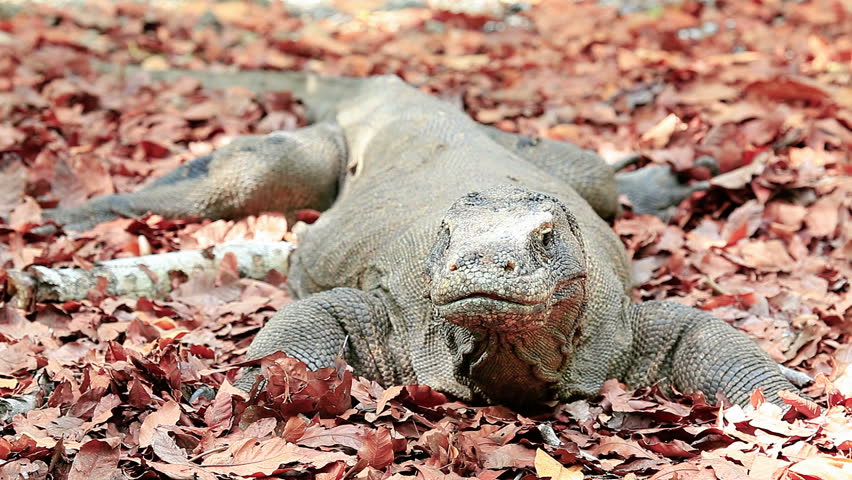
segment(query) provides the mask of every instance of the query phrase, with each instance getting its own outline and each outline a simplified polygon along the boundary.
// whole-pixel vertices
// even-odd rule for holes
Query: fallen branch
[[[99,279],[104,278],[108,284],[106,290],[109,294],[133,297],[163,297],[172,289],[172,272],[182,272],[188,275],[200,271],[215,272],[218,265],[227,254],[234,254],[239,275],[246,278],[264,279],[272,269],[286,276],[288,268],[288,258],[295,245],[289,242],[258,242],[254,241],[226,244],[203,250],[190,250],[110,260],[96,263],[92,269],[72,268],[51,268],[40,266],[32,266],[23,271],[7,271],[7,292],[14,294],[16,304],[23,308],[36,302],[77,300],[87,298],[88,293],[97,286]]]

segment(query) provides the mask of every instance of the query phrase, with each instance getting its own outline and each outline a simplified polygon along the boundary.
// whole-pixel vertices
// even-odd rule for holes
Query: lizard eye
[[[553,234],[552,227],[544,227],[539,232],[539,238],[541,243],[544,247],[548,247],[552,244],[553,238]]]

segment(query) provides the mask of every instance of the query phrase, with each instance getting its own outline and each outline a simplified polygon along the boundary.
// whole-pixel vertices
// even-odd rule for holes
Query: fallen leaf
[[[566,468],[559,462],[541,449],[537,449],[535,457],[535,469],[537,477],[549,477],[555,480],[581,480],[585,477],[582,471],[582,465],[575,465]]]
[[[810,80],[782,77],[769,80],[756,81],[746,87],[746,92],[769,98],[775,101],[793,101],[800,100],[815,104],[821,104],[831,99],[830,94],[825,90],[823,86]]]
[[[807,418],[817,418],[821,413],[821,408],[814,402],[794,393],[785,391],[781,391],[779,394],[780,398],[787,404],[792,406],[795,410],[803,415]]]
[[[830,195],[819,199],[807,209],[808,213],[804,220],[810,234],[816,237],[825,237],[832,236],[837,226],[839,221],[841,198],[839,195]]]
[[[700,105],[718,101],[735,99],[739,94],[740,90],[725,84],[712,82],[714,83],[696,83],[678,94],[678,97],[681,102],[688,104],[695,104]]]
[[[28,225],[37,225],[42,223],[42,209],[32,197],[28,196],[24,196],[23,201],[14,208],[9,215],[8,225],[16,229],[21,229]]]
[[[3,167],[3,155],[0,153],[0,217],[5,218],[19,205],[24,196],[24,191],[26,184],[26,169],[21,159],[17,158],[11,158],[7,164]],[[0,133],[1,138],[3,133]]]
[[[822,456],[818,456],[803,460],[790,466],[789,471],[821,480],[847,480],[852,477],[852,459],[840,457]]]
[[[82,445],[79,452],[72,463],[70,471],[68,473],[68,480],[110,480],[118,470],[118,464],[121,453],[118,447],[120,442],[116,442],[112,445],[104,440],[90,440]]]
[[[753,240],[755,241],[743,242],[732,248],[732,251],[737,251],[742,260],[742,264],[760,271],[775,272],[779,271],[790,272],[794,267],[794,262],[792,257],[788,253],[784,243],[780,240],[771,240],[765,241]]]
[[[250,438],[235,442],[224,452],[211,455],[205,458],[201,466],[211,473],[241,475],[246,476],[271,475],[282,465],[294,464],[307,465],[320,469],[333,462],[344,462],[351,465],[355,463],[353,457],[339,452],[324,452],[297,446],[281,438],[274,437],[266,440],[259,440]]]
[[[717,186],[732,190],[743,188],[756,176],[763,172],[765,165],[765,159],[768,157],[764,155],[757,155],[752,162],[746,165],[724,173],[710,179],[711,185]]]
[[[646,132],[640,138],[641,141],[646,143],[652,148],[658,149],[663,148],[668,144],[674,132],[678,129],[686,127],[676,114],[669,114],[656,125]]]
[[[154,454],[162,460],[170,464],[181,465],[189,465],[190,463],[184,450],[178,446],[173,438],[166,432],[162,430],[155,430],[152,436],[151,445]]]
[[[393,462],[394,458],[394,453],[391,441],[391,435],[389,430],[383,427],[379,427],[374,430],[366,432],[363,437],[363,445],[358,451],[358,457],[366,461],[369,466],[378,469],[382,469]]]
[[[158,427],[162,425],[169,426],[175,425],[179,419],[180,415],[180,407],[176,401],[169,400],[154,412],[148,415],[143,421],[139,433],[139,446],[143,448],[150,446],[154,433]]]

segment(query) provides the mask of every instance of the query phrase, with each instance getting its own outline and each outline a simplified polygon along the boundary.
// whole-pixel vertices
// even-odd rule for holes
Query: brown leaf
[[[196,465],[174,464],[162,463],[164,462],[149,461],[148,465],[154,469],[168,476],[169,478],[183,480],[217,480],[219,477],[214,473]]]
[[[656,125],[642,135],[640,139],[651,147],[657,149],[664,148],[669,142],[674,132],[679,129],[686,127],[676,114],[669,114]]]
[[[394,454],[390,432],[387,428],[379,427],[374,430],[366,432],[363,438],[363,445],[358,451],[358,457],[366,461],[369,466],[378,469],[382,469],[393,462],[394,458]]]
[[[79,452],[72,463],[68,476],[68,480],[110,480],[114,473],[118,471],[118,464],[121,454],[117,444],[113,445],[103,440],[91,440],[82,445]]]
[[[218,433],[230,427],[233,420],[233,405],[232,394],[228,388],[220,388],[217,392],[212,403],[207,408],[204,414],[204,419],[208,426],[213,431]],[[227,385],[230,386],[229,382]]]
[[[749,477],[745,468],[723,459],[715,458],[702,458],[701,463],[710,467],[718,480],[752,480]]]
[[[807,418],[815,418],[821,415],[821,408],[814,402],[794,393],[785,391],[781,391],[779,394],[780,398],[787,404],[792,406],[795,410],[803,415]]]
[[[405,390],[408,400],[419,406],[428,408],[437,406],[448,402],[447,397],[443,394],[425,385],[406,385]]]
[[[731,251],[738,252],[743,265],[762,271],[773,272],[781,271],[788,272],[792,270],[794,266],[794,261],[787,251],[784,243],[780,240],[756,241],[742,242]]]
[[[839,221],[841,198],[839,195],[830,195],[819,199],[808,207],[808,213],[804,220],[809,233],[816,237],[832,237]]]
[[[729,216],[721,232],[722,238],[726,240],[727,245],[734,245],[742,239],[751,237],[757,230],[761,223],[763,218],[764,208],[757,200],[750,200],[733,211]]]
[[[758,154],[749,164],[726,172],[714,177],[710,181],[711,185],[722,187],[730,190],[734,190],[742,188],[747,185],[756,176],[763,172],[768,155],[762,154]]]
[[[340,425],[327,429],[317,425],[311,425],[294,442],[300,445],[313,448],[322,447],[343,446],[358,450],[365,446],[365,440],[371,433],[365,433],[365,428],[360,425]]]
[[[318,469],[331,463],[341,461],[351,465],[355,463],[353,457],[337,452],[323,452],[297,446],[281,438],[274,437],[266,440],[260,440],[249,438],[232,443],[226,451],[206,457],[202,464],[205,470],[219,474],[230,474],[247,476],[270,475],[282,465],[293,464],[309,465]]]
[[[700,469],[696,465],[688,463],[679,463],[681,464],[667,465],[662,468],[648,480],[662,480],[699,479]]]
[[[770,80],[754,82],[746,87],[746,92],[769,98],[775,101],[794,101],[799,100],[818,105],[830,100],[831,96],[824,88],[823,86],[809,80],[788,78],[783,77]]]
[[[26,342],[19,342],[17,343],[0,343],[0,374],[10,376],[22,370],[34,370],[37,366],[37,360],[32,349],[28,346]]]
[[[162,405],[159,409],[148,415],[143,421],[139,433],[139,447],[144,448],[150,446],[154,434],[157,428],[162,425],[169,426],[175,425],[180,417],[180,407],[174,400],[169,400]]]
[[[484,453],[483,466],[489,469],[501,470],[509,468],[526,468],[534,466],[537,452],[524,445],[516,443],[510,443]]]
[[[766,205],[766,216],[768,221],[783,225],[789,228],[789,231],[794,232],[800,230],[804,221],[809,211],[803,206],[780,201],[773,201]]]
[[[602,440],[598,446],[593,449],[595,453],[601,455],[606,455],[615,453],[619,459],[640,458],[655,460],[660,459],[655,454],[644,448],[638,442],[628,439],[624,439],[617,437],[607,437]]]
[[[688,104],[706,104],[726,100],[730,100],[735,98],[741,93],[739,89],[720,83],[697,83],[691,86],[687,89],[679,93],[678,97],[681,102]]]
[[[783,478],[783,473],[790,464],[790,462],[769,457],[762,455],[756,455],[750,465],[748,475],[751,480],[771,480]]]
[[[809,458],[794,464],[789,469],[789,471],[811,478],[823,480],[848,480],[852,474],[852,459],[842,457],[820,456]]]
[[[8,224],[19,231],[28,225],[37,225],[42,223],[42,209],[32,197],[24,195],[23,202],[16,206],[9,215]]]
[[[389,401],[397,397],[401,394],[403,387],[398,385],[396,386],[392,386],[384,390],[381,396],[378,400],[376,406],[376,415],[383,413],[382,412]]]
[[[77,174],[65,160],[61,158],[56,160],[53,177],[50,182],[53,196],[59,199],[59,207],[65,207],[78,206],[84,202],[88,195],[88,190],[81,176]]]
[[[0,217],[5,218],[19,205],[24,196],[24,190],[26,186],[26,169],[21,158],[10,158],[10,161],[4,166],[3,156],[0,153]],[[2,137],[2,132],[0,132],[0,137]]]
[[[221,108],[217,103],[211,100],[207,100],[190,106],[182,111],[183,118],[192,121],[208,120],[218,115]]]
[[[575,465],[566,468],[558,461],[539,448],[536,450],[535,461],[535,469],[537,477],[549,477],[555,480],[582,480],[584,476],[582,472],[582,465]]]
[[[305,435],[307,429],[307,421],[300,416],[293,416],[288,418],[281,432],[281,437],[293,443],[302,443],[298,441]],[[325,431],[322,427],[317,426],[316,428],[321,429]],[[316,446],[314,445],[305,445],[308,446]]]
[[[151,446],[154,454],[162,460],[170,464],[185,465],[190,464],[185,451],[177,445],[175,441],[167,432],[160,430],[155,430],[151,440]]]
[[[11,150],[26,139],[26,134],[20,130],[4,123],[5,124],[0,124],[0,151]]]

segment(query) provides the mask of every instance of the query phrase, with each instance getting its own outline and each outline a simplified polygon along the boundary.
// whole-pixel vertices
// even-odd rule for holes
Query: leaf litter
[[[262,361],[269,384],[250,397],[232,386],[251,336],[288,300],[280,274],[263,282],[241,279],[225,264],[215,276],[175,279],[176,289],[167,300],[114,298],[95,292],[85,300],[15,309],[6,291],[0,304],[0,393],[5,398],[30,396],[39,407],[0,422],[0,478],[217,478],[230,477],[403,478],[594,478],[846,479],[852,474],[852,347],[852,263],[852,162],[852,102],[848,5],[828,0],[797,2],[688,2],[631,13],[593,4],[541,0],[505,18],[424,8],[369,10],[382,2],[352,2],[342,15],[319,20],[287,13],[280,4],[185,2],[161,10],[127,2],[58,9],[39,4],[0,20],[0,269],[0,274],[29,265],[85,266],[96,260],[209,246],[232,239],[294,240],[282,215],[271,213],[238,221],[169,220],[154,216],[110,222],[78,235],[35,233],[44,208],[72,204],[98,194],[130,191],[195,156],[206,154],[236,136],[304,126],[301,106],[286,92],[256,95],[239,88],[206,91],[190,78],[164,85],[139,76],[98,75],[90,59],[156,68],[220,65],[272,69],[309,68],[332,75],[397,74],[425,90],[454,101],[477,119],[510,131],[570,141],[602,152],[638,152],[645,162],[668,163],[686,178],[706,179],[694,160],[710,155],[723,171],[711,188],[684,201],[670,223],[628,212],[614,224],[634,261],[637,300],[668,298],[710,311],[748,333],[774,358],[817,378],[805,391],[816,401],[789,394],[787,414],[753,394],[753,408],[720,410],[715,399],[666,394],[654,386],[631,391],[610,380],[598,397],[557,406],[552,413],[529,419],[499,406],[468,406],[423,386],[383,386],[352,375],[344,365],[315,372],[281,354]],[[556,441],[539,428],[547,421]]]

